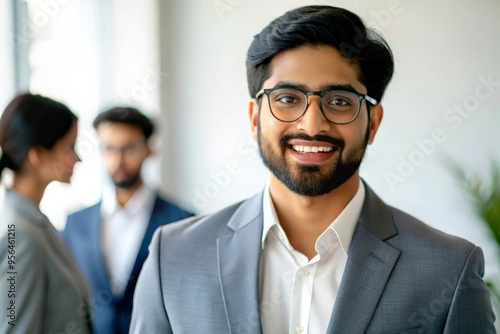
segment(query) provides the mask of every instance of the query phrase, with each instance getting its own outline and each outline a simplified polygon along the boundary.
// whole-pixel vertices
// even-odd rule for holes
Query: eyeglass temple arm
[[[375,105],[379,102],[378,101],[371,97],[367,95],[364,95],[365,98],[370,104]]]
[[[257,99],[264,94],[265,89],[263,88],[258,92],[257,93],[255,96],[255,99]]]

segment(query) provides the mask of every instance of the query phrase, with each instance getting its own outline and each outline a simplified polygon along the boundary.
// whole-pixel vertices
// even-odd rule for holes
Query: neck
[[[321,196],[309,197],[299,195],[289,190],[286,186],[273,176],[271,176],[270,191],[274,206],[281,225],[294,249],[298,250],[310,259],[316,255],[315,244],[318,237],[325,231],[344,209],[356,193],[359,186],[359,173],[357,172],[349,179],[336,189],[327,194]]]
[[[143,183],[142,180],[140,180],[130,188],[122,188],[116,187],[116,197],[117,201],[120,205],[120,206],[124,207],[135,193],[140,187]]]
[[[43,182],[37,178],[34,174],[30,173],[18,173],[20,174],[15,174],[12,188],[24,197],[30,200],[39,206],[43,196],[45,189],[48,184]]]

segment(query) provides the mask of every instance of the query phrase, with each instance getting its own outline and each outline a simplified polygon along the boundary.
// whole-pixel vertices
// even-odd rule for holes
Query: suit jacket
[[[63,233],[63,237],[68,244],[87,280],[90,288],[92,304],[91,304],[94,328],[95,334],[128,333],[132,314],[133,296],[139,273],[148,254],[148,247],[154,232],[159,226],[191,216],[192,214],[157,196],[149,222],[129,279],[122,296],[117,296],[112,293],[110,278],[105,262],[102,246],[102,220],[100,214],[100,203],[75,213],[68,217],[66,228]]]
[[[1,312],[0,333],[18,333],[22,334],[43,333],[82,333],[91,333],[88,301],[89,297],[85,281],[74,259],[56,230],[46,217],[41,213],[36,205],[13,190],[7,190],[0,211],[0,308]]]
[[[366,186],[367,191],[361,214],[353,236],[344,273],[326,333],[454,333],[494,333],[494,318],[488,289],[483,281],[483,258],[481,250],[465,240],[437,231],[406,214],[385,204]],[[150,254],[141,273],[135,295],[131,333],[253,333],[262,333],[260,318],[267,315],[259,311],[259,263],[263,222],[262,193],[257,196],[207,217],[196,217],[163,227],[156,232],[150,247]]]

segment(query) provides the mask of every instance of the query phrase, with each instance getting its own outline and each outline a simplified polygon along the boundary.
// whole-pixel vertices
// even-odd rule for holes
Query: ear
[[[383,117],[383,109],[382,105],[379,103],[374,106],[371,106],[370,111],[370,116],[369,133],[368,144],[372,144]]]
[[[156,142],[153,142],[152,139],[148,139],[147,141],[146,139],[146,147],[145,158],[147,158],[151,156],[156,154],[157,153],[155,149],[152,147],[156,146]]]
[[[39,167],[45,158],[48,152],[46,149],[40,146],[39,146],[31,148],[28,152],[27,157],[27,162],[34,168],[35,168]]]
[[[259,110],[259,103],[257,99],[253,98],[252,98],[249,103],[249,111],[248,109],[249,114],[250,124],[252,132],[252,136],[255,141],[257,141],[258,135],[258,130]]]
[[[149,157],[155,154],[156,152],[148,146],[146,149],[146,157]]]

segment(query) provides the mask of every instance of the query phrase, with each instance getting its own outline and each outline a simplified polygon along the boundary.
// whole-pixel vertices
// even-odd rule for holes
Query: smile
[[[293,145],[291,146],[294,151],[304,153],[312,153],[325,152],[329,152],[333,151],[333,147],[329,146],[311,146],[297,145]]]

